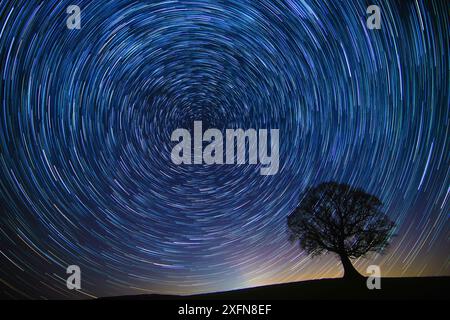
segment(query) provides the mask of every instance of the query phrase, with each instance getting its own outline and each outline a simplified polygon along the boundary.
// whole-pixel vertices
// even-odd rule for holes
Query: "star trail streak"
[[[68,1],[0,0],[0,241],[0,296],[18,298],[81,298],[109,295],[149,293],[195,293],[341,275],[340,263],[332,255],[312,260],[287,240],[286,216],[296,207],[302,189],[331,179],[360,187],[382,199],[386,213],[397,223],[396,237],[385,255],[375,255],[355,262],[362,274],[368,264],[380,264],[383,275],[396,276],[449,275],[450,198],[449,1],[325,1],[321,0],[251,1]],[[259,165],[175,165],[169,157],[173,146],[169,136],[177,128],[190,128],[198,119],[204,128],[280,129],[280,171],[274,176],[260,176]],[[79,264],[82,274],[82,291],[70,291],[65,287],[66,267]],[[381,30],[368,30],[366,8],[372,3],[381,7]],[[81,30],[69,30],[66,25],[68,5],[81,7]]]

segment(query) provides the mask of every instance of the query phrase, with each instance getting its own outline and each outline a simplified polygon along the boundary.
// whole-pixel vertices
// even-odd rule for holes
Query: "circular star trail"
[[[448,275],[450,179],[449,114],[449,3],[444,1],[389,1],[381,3],[381,30],[369,30],[366,25],[368,3],[361,1],[139,1],[0,1],[0,112],[1,296],[17,298],[79,298],[89,296],[148,293],[188,294],[340,275],[339,261],[330,256],[311,259],[287,239],[286,216],[294,209],[304,188],[329,180],[345,182],[377,195],[384,203],[384,209],[397,224],[396,235],[387,253],[355,261],[362,273],[367,264],[380,264],[383,275]],[[191,128],[197,119],[207,128],[280,129],[280,171],[274,176],[261,176],[257,165],[175,165],[169,157],[174,144],[169,137],[175,128]],[[70,265],[79,265],[82,272],[82,291],[70,291],[65,288],[66,269]],[[81,29],[68,30],[66,8],[74,3],[81,8]]]

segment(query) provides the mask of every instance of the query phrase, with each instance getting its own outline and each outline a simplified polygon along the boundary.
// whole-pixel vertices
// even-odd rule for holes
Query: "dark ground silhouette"
[[[330,300],[351,299],[393,299],[397,300],[412,299],[450,299],[450,276],[444,277],[421,277],[399,278],[381,278],[381,290],[368,290],[364,281],[356,284],[342,279],[323,279],[279,284],[257,287],[221,292],[186,296],[168,295],[136,295],[100,298],[104,299],[131,300],[299,300],[322,299]]]

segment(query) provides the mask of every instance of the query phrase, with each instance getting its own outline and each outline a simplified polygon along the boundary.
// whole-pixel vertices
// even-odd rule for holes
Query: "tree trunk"
[[[349,280],[353,280],[362,279],[364,278],[353,266],[350,260],[347,255],[339,254],[344,270],[344,274],[343,278]]]

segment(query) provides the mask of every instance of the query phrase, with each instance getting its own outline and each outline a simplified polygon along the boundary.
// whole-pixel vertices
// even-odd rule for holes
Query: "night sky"
[[[84,298],[111,295],[151,293],[187,294],[327,277],[341,276],[340,262],[332,254],[311,259],[295,244],[288,242],[286,218],[299,202],[299,195],[306,187],[330,180],[351,184],[378,196],[384,203],[383,209],[397,225],[391,247],[382,255],[371,255],[354,263],[362,274],[370,264],[379,264],[383,276],[450,275],[450,110],[449,85],[450,1],[300,1],[158,1],[0,0],[0,296],[14,298]],[[274,175],[260,175],[259,165],[175,165],[169,157],[174,144],[169,137],[176,128],[191,128],[195,120],[203,121],[203,128],[280,129],[280,171]],[[82,291],[66,289],[66,267],[80,265]],[[381,7],[381,30],[368,30],[366,8],[373,3]],[[68,30],[66,8],[73,4],[81,7],[81,30]]]

